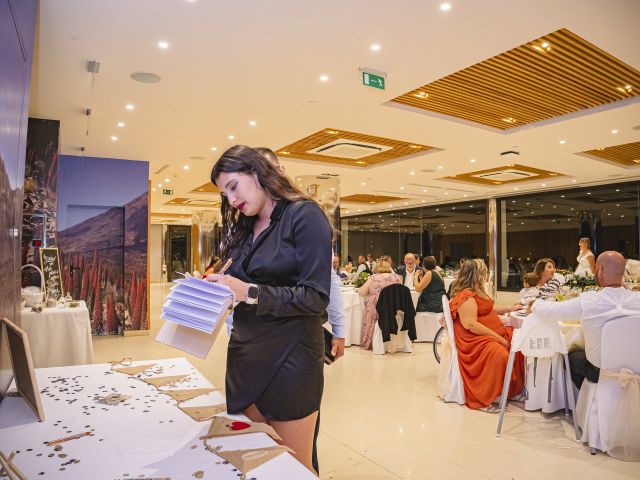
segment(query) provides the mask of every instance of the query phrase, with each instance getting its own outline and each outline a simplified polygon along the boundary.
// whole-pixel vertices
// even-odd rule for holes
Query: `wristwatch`
[[[247,298],[246,303],[249,304],[256,304],[258,301],[259,292],[259,288],[258,285],[254,284],[250,284],[247,291]]]

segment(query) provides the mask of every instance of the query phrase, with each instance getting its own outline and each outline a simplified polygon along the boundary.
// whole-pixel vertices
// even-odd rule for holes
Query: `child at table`
[[[512,313],[512,315],[521,316],[527,316],[530,312],[530,303],[537,298],[539,292],[537,287],[538,279],[537,275],[532,272],[524,274],[523,281],[524,288],[521,289],[519,293],[520,297],[516,305],[517,307],[519,304],[519,308]]]

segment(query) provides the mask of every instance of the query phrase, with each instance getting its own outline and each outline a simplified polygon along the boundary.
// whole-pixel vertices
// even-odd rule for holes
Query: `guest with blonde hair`
[[[513,311],[514,307],[496,307],[485,288],[488,272],[485,263],[479,259],[472,259],[465,262],[461,267],[456,283],[451,292],[452,298],[450,304],[460,371],[463,380],[466,403],[469,408],[493,412],[498,412],[497,408],[491,405],[501,393],[514,328],[505,326],[497,315]],[[509,396],[520,395],[524,386],[524,357],[518,352],[515,359],[509,390]]]
[[[577,275],[594,275],[596,268],[595,256],[591,250],[591,240],[587,237],[583,237],[579,239],[579,253],[577,259],[578,265],[574,273]]]
[[[369,277],[364,285],[358,291],[359,295],[367,297],[366,309],[363,320],[361,332],[361,347],[365,349],[371,349],[371,344],[375,325],[378,321],[378,314],[376,310],[376,304],[381,291],[386,286],[396,283],[402,283],[402,277],[394,273],[391,264],[385,260],[381,260],[376,263],[375,273]]]

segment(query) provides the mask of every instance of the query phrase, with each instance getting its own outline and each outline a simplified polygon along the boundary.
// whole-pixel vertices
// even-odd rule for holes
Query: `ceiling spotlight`
[[[252,121],[249,121],[249,125],[252,126],[256,126],[257,124],[258,123],[254,120],[250,120]]]
[[[516,119],[515,119],[512,117],[505,117],[507,118],[502,118],[503,121],[507,123],[513,124],[516,123]]]
[[[169,45],[170,44],[166,41],[159,41],[158,44],[157,44],[160,49],[168,49]]]
[[[118,139],[118,137],[114,135],[110,137],[112,141],[117,141]]]
[[[323,82],[327,82],[329,80],[329,76],[324,74],[319,77],[319,80]]]
[[[160,183],[156,185],[160,188],[162,188],[163,184],[161,183]]]
[[[541,187],[546,187],[546,185],[547,184],[543,183],[542,182]]]
[[[444,195],[448,195],[449,193],[448,192],[444,192]]]
[[[573,178],[572,183],[576,183],[577,181],[578,180],[574,179]]]
[[[428,98],[429,96],[426,92],[422,91],[420,91],[414,94],[415,97],[425,99],[423,98]]]
[[[217,147],[211,147],[211,151],[216,151],[217,149]]]
[[[153,189],[152,187],[152,192],[155,192],[156,190],[155,186]]]
[[[183,168],[185,170],[189,170],[190,166],[189,168],[189,165],[184,165]]]
[[[366,186],[366,182],[361,182],[361,186]]]
[[[470,163],[476,163],[476,159],[472,158],[471,160],[470,158]]]
[[[230,140],[234,140],[235,138],[235,136],[233,135],[228,135],[228,139]]]
[[[170,183],[170,179],[168,178],[166,178],[164,179],[165,183]]]
[[[565,140],[561,140],[558,142],[562,145],[563,145],[567,142]]]
[[[400,186],[399,188],[400,190],[404,190],[404,186]]]
[[[375,43],[371,45],[370,48],[371,51],[379,51],[381,49],[381,45],[376,43]]]
[[[126,107],[125,108],[130,111],[134,110],[135,108],[136,107],[132,104],[126,104]]]
[[[451,4],[447,3],[442,3],[440,6],[440,10],[443,11],[449,11],[451,8]]]
[[[412,171],[408,173],[411,175],[415,175],[415,171]]]
[[[441,169],[445,168],[441,165],[437,167],[439,170],[443,170]]]
[[[618,132],[618,130],[617,129],[613,129],[612,131],[611,129],[611,134],[617,134]]]
[[[117,123],[117,126],[121,128],[125,127],[125,123],[120,121],[120,122]]]
[[[632,88],[631,85],[626,85],[623,87],[616,87],[616,89],[623,93],[630,93],[632,92]]]
[[[514,187],[513,189],[514,191],[518,191],[520,189],[518,187]]]
[[[466,194],[464,194],[463,197],[466,198],[469,196]]]

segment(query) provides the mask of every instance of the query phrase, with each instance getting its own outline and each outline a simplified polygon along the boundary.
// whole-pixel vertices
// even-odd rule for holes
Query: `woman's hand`
[[[228,286],[233,292],[236,301],[247,301],[247,292],[249,284],[243,281],[229,275],[211,274],[206,277],[206,281],[220,284]]]
[[[504,338],[500,336],[498,336],[497,339],[499,343],[509,350],[510,348],[510,343]]]

